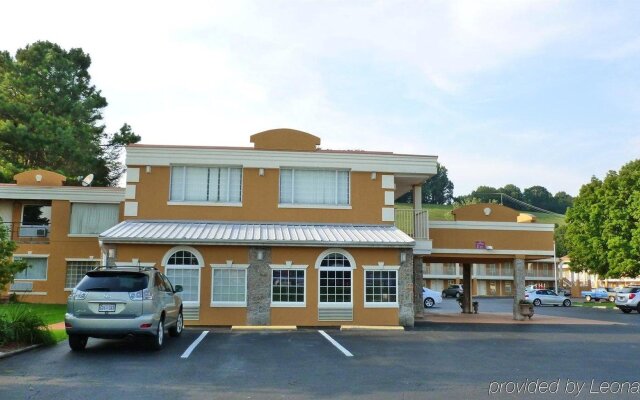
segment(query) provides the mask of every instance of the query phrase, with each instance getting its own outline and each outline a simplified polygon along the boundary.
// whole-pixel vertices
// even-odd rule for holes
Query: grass
[[[584,307],[594,307],[598,306],[607,308],[612,309],[616,308],[615,303],[610,302],[606,301],[601,301],[597,302],[590,302],[576,303],[572,304],[575,306]]]
[[[64,321],[64,316],[66,309],[66,305],[49,304],[10,303],[8,304],[0,304],[0,344],[17,343],[21,343],[27,345],[34,343],[39,343],[52,344],[67,339],[66,331],[64,329],[54,330],[47,330],[42,328],[52,324]]]
[[[61,305],[59,304],[42,304],[20,303],[10,303],[8,304],[0,304],[0,314],[6,313],[13,309],[20,307],[26,307],[32,310],[41,317],[44,323],[48,325],[64,321],[64,315],[66,311],[66,304]]]
[[[453,221],[453,214],[450,212],[454,209],[454,205],[437,205],[425,204],[422,208],[429,211],[429,219],[433,221]],[[565,224],[565,220],[564,216],[539,212],[520,211],[521,212],[534,215],[537,223],[564,225]],[[412,209],[414,205],[399,203],[394,206],[399,209]]]

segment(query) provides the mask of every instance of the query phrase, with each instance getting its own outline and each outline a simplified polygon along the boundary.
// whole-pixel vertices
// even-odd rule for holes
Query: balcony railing
[[[37,243],[45,243],[49,241],[51,225],[29,225],[16,222],[11,223],[3,222],[2,224],[5,228],[11,240],[22,243],[28,243],[32,242]]]
[[[434,275],[455,276],[459,275],[457,272],[455,265],[425,265],[423,269],[423,273],[427,275]]]
[[[485,265],[476,265],[475,267],[474,274],[480,276],[492,276],[509,277],[513,277],[513,267],[497,267],[499,266],[492,267]]]
[[[540,270],[526,270],[525,274],[527,278],[528,277],[554,277],[554,273],[553,269],[544,269]]]
[[[429,221],[428,210],[404,209],[395,209],[395,226],[410,236],[415,239],[429,239]]]

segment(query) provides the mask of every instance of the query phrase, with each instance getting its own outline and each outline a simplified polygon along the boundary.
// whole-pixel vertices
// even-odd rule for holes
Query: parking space
[[[203,337],[204,329],[187,329],[180,338],[167,340],[163,349],[157,352],[148,351],[134,341],[112,341],[91,339],[85,353],[72,353],[65,343],[0,361],[0,386],[4,399],[110,399],[114,398],[145,399],[153,397],[193,399],[299,398],[304,399],[364,398],[371,399],[422,399],[430,397],[477,398],[485,395],[491,381],[522,380],[533,377],[542,379],[605,380],[635,380],[634,369],[619,369],[617,365],[635,365],[636,326],[544,326],[432,324],[405,331],[341,331],[334,329],[321,329],[353,356],[349,358],[317,330],[240,332],[224,329],[212,329]],[[180,358],[198,338],[202,338],[187,358]]]

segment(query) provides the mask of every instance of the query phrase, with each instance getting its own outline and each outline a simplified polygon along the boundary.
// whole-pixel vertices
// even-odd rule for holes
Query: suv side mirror
[[[181,285],[175,285],[175,287],[174,288],[176,293],[184,291],[183,290],[183,286]]]

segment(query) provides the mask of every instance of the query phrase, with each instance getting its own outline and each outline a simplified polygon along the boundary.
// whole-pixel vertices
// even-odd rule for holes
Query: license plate
[[[99,304],[98,309],[99,312],[115,312],[116,310],[116,304]]]

